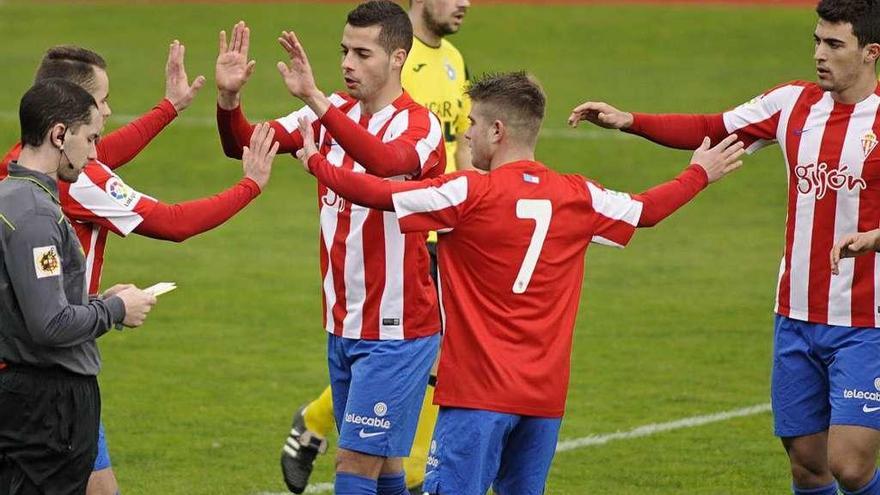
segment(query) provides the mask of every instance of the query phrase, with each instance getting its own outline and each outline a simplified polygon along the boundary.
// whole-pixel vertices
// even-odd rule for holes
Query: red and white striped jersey
[[[318,184],[318,201],[321,235],[320,252],[325,330],[340,337],[375,340],[394,340],[418,338],[439,333],[440,325],[436,292],[429,274],[429,258],[425,245],[426,233],[402,234],[393,213],[370,209],[345,201],[328,188]],[[405,94],[373,115],[364,114],[358,101],[345,94],[333,94],[330,102],[349,118],[385,143],[402,143],[415,149],[420,164],[409,173],[389,179],[396,180],[429,178],[442,174],[445,163],[443,149],[442,128],[436,116]],[[276,121],[290,134],[298,134],[298,118],[305,117],[315,127],[319,150],[332,165],[361,173],[368,173],[335,140],[310,108],[306,107]]]
[[[775,141],[781,145],[788,171],[788,205],[784,255],[780,265],[776,307],[777,314],[795,319],[824,324],[859,327],[879,327],[880,320],[880,255],[876,254],[841,261],[839,276],[831,276],[829,254],[834,242],[847,233],[877,229],[880,218],[880,151],[876,150],[880,128],[880,86],[871,96],[854,105],[835,102],[830,94],[814,83],[793,82],[779,86],[723,115],[725,129],[743,139],[751,152]]]
[[[393,203],[402,232],[438,231],[441,304],[445,331],[434,401],[443,406],[484,409],[506,413],[559,418],[564,412],[574,325],[579,304],[584,268],[584,254],[589,242],[621,247],[630,242],[643,211],[643,203],[626,194],[610,191],[578,175],[561,175],[536,162],[524,161],[503,165],[487,174],[465,171],[434,178],[426,187],[392,194]]]
[[[109,230],[121,236],[126,236],[134,230],[158,202],[154,198],[138,192],[127,185],[106,166],[94,160],[85,166],[76,182],[72,183],[58,181],[60,200],[63,213],[71,222],[84,251],[89,295],[95,295],[99,293],[107,235]],[[18,159],[21,148],[20,142],[6,155],[0,168],[0,179],[5,177],[8,163]]]

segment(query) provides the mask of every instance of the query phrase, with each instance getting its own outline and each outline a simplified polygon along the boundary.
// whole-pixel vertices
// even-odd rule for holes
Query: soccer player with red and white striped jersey
[[[436,293],[428,271],[429,261],[424,234],[401,234],[393,215],[346,202],[331,189],[321,186],[318,191],[324,329],[328,332],[328,356],[336,421],[340,434],[335,493],[393,493],[406,488],[400,458],[409,454],[430,367],[439,341],[440,322]],[[401,87],[400,72],[412,43],[412,27],[406,12],[394,2],[383,0],[363,3],[349,13],[342,37],[342,72],[348,92],[327,96],[317,88],[305,51],[293,33],[283,32],[279,41],[290,57],[290,64],[277,64],[288,91],[307,106],[272,122],[282,152],[296,152],[305,144],[297,122],[304,118],[331,164],[358,174],[371,174],[399,182],[436,176],[444,171],[445,155],[440,122],[429,110],[413,101]],[[234,27],[230,43],[222,32],[215,74],[219,91],[217,119],[224,150],[228,156],[237,157],[252,128],[240,109],[240,93],[254,65],[248,60],[249,30],[242,21]],[[314,455],[315,447],[304,437],[289,445],[289,455]]]
[[[743,147],[732,135],[710,150],[708,139],[694,155],[691,165],[674,180],[637,195],[613,192],[582,176],[558,174],[535,160],[534,151],[546,101],[540,86],[523,72],[489,76],[473,83],[468,91],[473,103],[467,137],[474,166],[489,173],[464,171],[422,181],[392,182],[334,167],[313,144],[298,155],[319,181],[350,202],[393,212],[401,232],[437,231],[441,301],[445,332],[434,401],[441,406],[423,489],[432,494],[484,494],[492,484],[496,493],[542,494],[565,406],[573,331],[583,278],[584,254],[590,242],[623,248],[638,227],[653,226],[697,195],[705,186],[739,167]],[[311,130],[304,120],[300,128],[308,140]]]
[[[166,204],[131,188],[113,171],[129,162],[182,111],[187,108],[204,82],[204,78],[199,75],[190,86],[184,67],[184,46],[176,41],[171,44],[166,70],[166,95],[151,111],[101,139],[97,145],[97,160],[87,163],[74,183],[58,181],[59,200],[64,214],[71,222],[86,257],[86,275],[89,294],[95,296],[99,294],[106,240],[109,232],[123,237],[133,232],[147,237],[178,242],[216,227],[232,217],[258,195],[268,179],[268,173],[250,164],[246,169],[246,177],[230,188],[214,196],[175,204]],[[112,113],[108,103],[109,82],[104,59],[95,52],[75,46],[56,46],[48,50],[37,71],[37,81],[53,78],[61,78],[78,84],[93,96],[104,119]],[[102,426],[100,432],[98,454],[88,488],[87,495],[113,495],[119,491],[112,469]],[[19,142],[0,160],[0,180],[8,176],[8,164],[18,159],[22,147]]]
[[[880,475],[875,468],[880,435],[880,359],[880,254],[841,261],[834,276],[828,258],[835,241],[851,232],[875,230],[880,222],[880,151],[876,151],[880,126],[880,96],[875,63],[880,55],[880,4],[869,1],[822,0],[816,9],[820,17],[815,31],[817,83],[795,81],[774,87],[749,102],[717,115],[653,115],[623,112],[604,103],[585,103],[574,110],[569,121],[588,120],[604,127],[621,129],[667,146],[692,150],[704,135],[717,139],[736,132],[746,143],[750,152],[774,142],[779,143],[788,174],[788,210],[785,234],[785,248],[778,279],[772,396],[776,434],[783,440],[792,465],[795,493],[837,494],[835,477],[846,493],[880,494]]]

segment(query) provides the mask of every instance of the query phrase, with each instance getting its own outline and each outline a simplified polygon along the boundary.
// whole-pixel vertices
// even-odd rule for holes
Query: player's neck
[[[47,175],[53,179],[57,180],[57,172],[60,159],[57,150],[51,149],[47,149],[43,146],[36,148],[24,146],[21,151],[17,163],[21,166],[40,173]]]
[[[442,37],[429,29],[422,20],[420,16],[414,15],[411,11],[410,16],[413,27],[413,34],[416,39],[427,46],[433,48],[440,48]]]
[[[390,84],[385,88],[382,89],[369,99],[360,100],[363,113],[364,112],[371,115],[381,110],[395,101],[402,95],[403,91],[401,84],[399,82],[396,84]],[[398,79],[399,81],[399,75],[397,75]]]
[[[839,103],[852,105],[863,101],[876,91],[878,83],[875,73],[872,70],[870,73],[866,72],[853,84],[841,91],[832,92],[832,98]]]
[[[534,149],[529,147],[517,146],[504,146],[506,147],[499,148],[491,158],[489,170],[491,171],[510,163],[521,161],[535,161]]]

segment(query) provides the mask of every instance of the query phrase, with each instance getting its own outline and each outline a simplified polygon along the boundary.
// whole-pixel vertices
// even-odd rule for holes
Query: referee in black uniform
[[[92,96],[76,84],[58,79],[50,79],[36,84],[23,96],[19,109],[23,149],[18,162],[10,164],[8,177],[0,183],[0,495],[84,494],[96,454],[100,401],[96,377],[101,363],[95,340],[115,325],[140,326],[156,299],[131,285],[117,285],[98,298],[89,301],[83,252],[73,230],[61,212],[56,180],[74,182],[87,162],[96,158],[96,144],[104,123]]]

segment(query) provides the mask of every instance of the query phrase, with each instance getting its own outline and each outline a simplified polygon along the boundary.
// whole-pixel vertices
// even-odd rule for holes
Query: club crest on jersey
[[[826,163],[817,164],[802,165],[795,167],[795,174],[798,180],[797,187],[798,191],[803,194],[815,193],[817,201],[825,197],[829,190],[839,191],[845,188],[851,191],[859,189],[866,189],[867,185],[864,179],[852,175],[847,173],[848,168],[845,164],[838,169],[833,169],[829,170]]]
[[[453,66],[447,61],[446,62],[445,60],[444,65],[447,75],[450,80],[455,80],[456,78],[456,72]]]
[[[138,200],[138,193],[128,186],[117,177],[112,177],[105,183],[105,190],[113,200],[114,200],[125,208],[129,208]]]
[[[36,276],[38,279],[61,275],[61,265],[60,258],[54,245],[39,247],[33,248],[33,254]]]
[[[867,158],[877,145],[878,143],[878,139],[876,135],[873,131],[869,130],[861,139],[862,146],[865,157]]]

